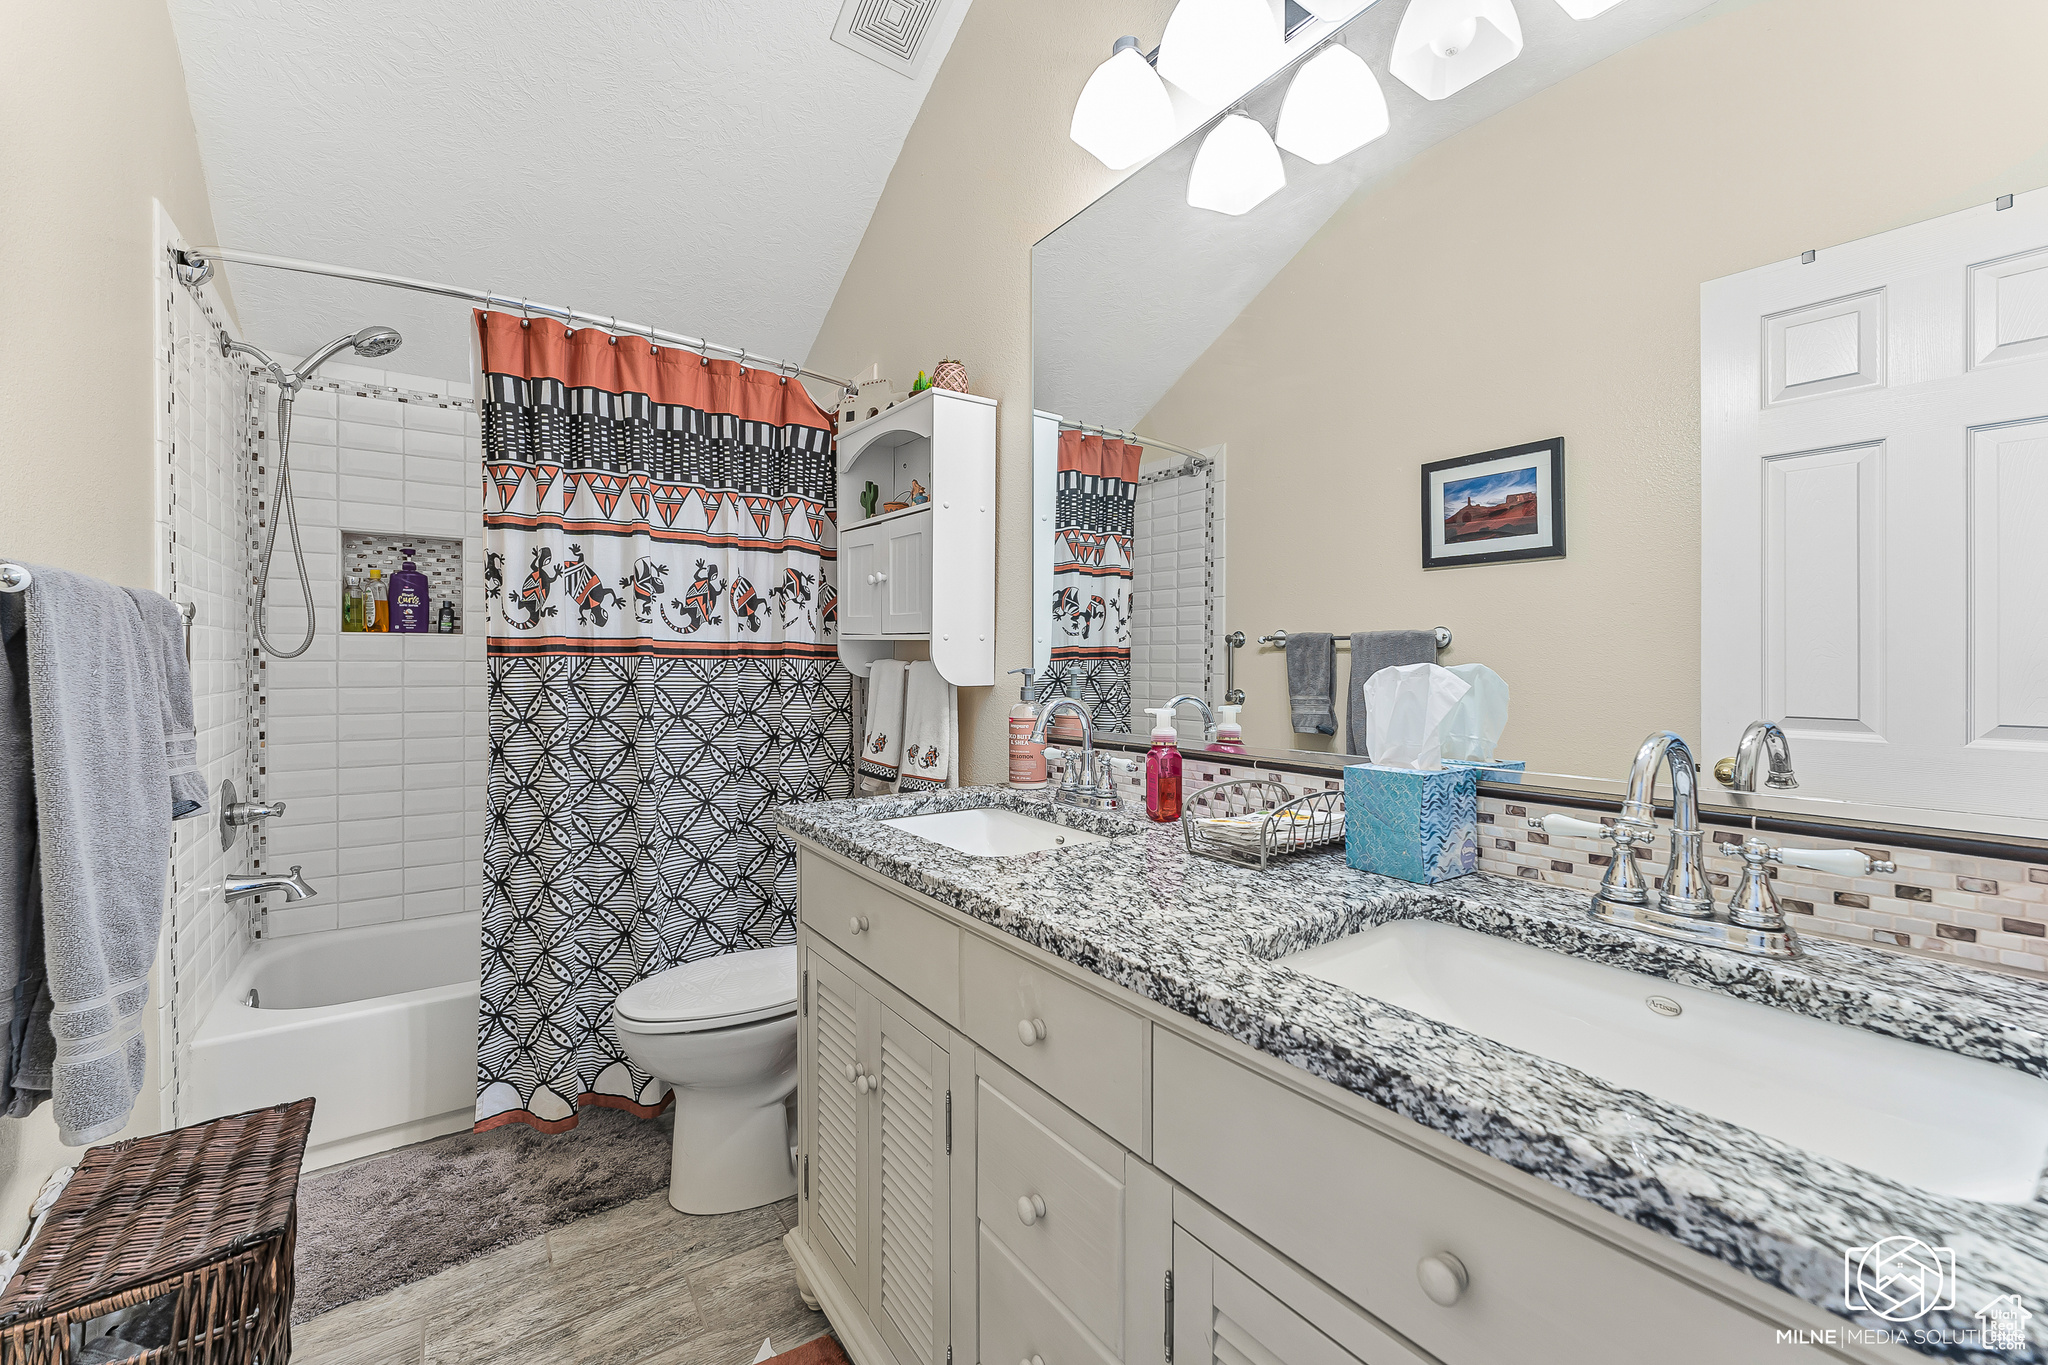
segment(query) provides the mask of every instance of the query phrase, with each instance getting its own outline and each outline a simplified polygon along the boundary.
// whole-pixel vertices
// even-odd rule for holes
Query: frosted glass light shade
[[[1141,54],[1134,39],[1120,39],[1111,57],[1097,68],[1083,88],[1070,125],[1070,138],[1112,170],[1122,170],[1163,150],[1175,140],[1175,123],[1170,97],[1161,79]]]
[[[1218,105],[1235,100],[1282,63],[1282,37],[1274,13],[1266,0],[1180,0],[1166,24],[1158,55],[1158,74],[1200,99]]]
[[[1597,16],[1618,4],[1621,0],[1558,0],[1561,7],[1575,20],[1586,20]]]
[[[1396,35],[1388,70],[1426,99],[1441,101],[1516,58],[1524,47],[1521,26],[1511,0],[1411,0]]]
[[[1327,164],[1387,133],[1390,121],[1385,96],[1367,63],[1346,47],[1332,44],[1302,64],[1290,84],[1281,107],[1275,138],[1279,147],[1318,165]]]
[[[1285,186],[1285,175],[1278,149],[1261,123],[1243,114],[1231,114],[1224,117],[1206,137],[1194,160],[1188,183],[1187,201],[1190,205],[1232,215],[1243,214]]]

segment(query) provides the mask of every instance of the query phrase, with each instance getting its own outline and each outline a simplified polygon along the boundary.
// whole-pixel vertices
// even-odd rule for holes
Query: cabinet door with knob
[[[1172,1292],[1173,1362],[1184,1365],[1430,1365],[1427,1357],[1248,1240],[1232,1248],[1247,1264],[1241,1267],[1180,1226],[1174,1228]]]
[[[883,635],[913,635],[929,633],[932,627],[931,515],[927,512],[910,514],[886,527],[877,557],[880,566],[879,595]]]
[[[807,1182],[810,1242],[832,1261],[849,1287],[861,1288],[867,1281],[870,1213],[863,1174],[870,1164],[869,1133],[866,1123],[867,1053],[863,1045],[863,991],[821,955],[812,954],[808,963],[806,1008],[810,1043],[803,1070],[801,1102],[810,1114]]]
[[[842,532],[838,555],[839,571],[838,575],[840,626],[841,634],[857,636],[881,634],[881,596],[877,574],[881,567],[878,561],[878,540],[873,530],[853,530]]]

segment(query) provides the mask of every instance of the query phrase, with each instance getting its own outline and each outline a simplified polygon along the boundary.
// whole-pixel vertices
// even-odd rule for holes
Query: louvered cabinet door
[[[869,1279],[870,1212],[865,1173],[871,1160],[867,1071],[863,1032],[871,1024],[864,1016],[873,1009],[871,998],[819,953],[808,955],[811,1051],[807,1067],[812,1106],[812,1138],[808,1189],[811,1243],[834,1263],[847,1286],[860,1296]]]
[[[1405,1350],[1395,1350],[1365,1361],[1344,1348],[1277,1297],[1181,1228],[1173,1230],[1174,1334],[1172,1358],[1176,1365],[1423,1365],[1423,1358]]]
[[[946,1099],[949,1071],[947,1051],[872,997],[878,1088],[869,1097],[873,1244],[868,1283],[868,1314],[901,1365],[945,1365],[948,1334],[949,1241],[948,1236],[949,1159],[946,1150]]]

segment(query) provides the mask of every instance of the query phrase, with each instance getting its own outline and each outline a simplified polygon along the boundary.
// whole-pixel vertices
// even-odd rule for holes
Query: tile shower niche
[[[368,578],[371,569],[382,570],[381,586],[387,591],[393,574],[403,566],[409,548],[416,569],[427,576],[431,591],[429,622],[438,622],[442,602],[453,602],[458,634],[466,628],[463,593],[464,572],[463,541],[459,538],[402,535],[394,533],[342,531],[342,592],[345,596],[348,577]]]

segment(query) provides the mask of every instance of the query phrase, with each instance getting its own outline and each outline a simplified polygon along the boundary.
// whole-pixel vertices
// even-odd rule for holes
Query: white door
[[[931,572],[930,547],[932,517],[929,512],[912,514],[888,525],[879,558],[884,568],[880,577],[882,633],[889,635],[929,634],[931,627]]]
[[[808,1170],[809,1228],[811,1242],[828,1257],[857,1296],[865,1293],[869,1265],[870,1215],[865,1169],[871,1159],[865,1059],[861,1036],[864,993],[820,954],[807,955],[811,1049],[805,1066],[812,1137]]]
[[[842,533],[839,552],[841,636],[871,636],[882,634],[876,536],[873,532],[850,532]]]
[[[867,1301],[869,1315],[901,1365],[945,1365],[949,1335],[947,1290],[950,1270],[948,1219],[950,1176],[945,1134],[948,1068],[946,1051],[870,995],[874,1065],[879,1087],[871,1092],[869,1118],[874,1166],[870,1189],[874,1233]]]
[[[1775,719],[1788,731],[1803,795],[1888,804],[2048,817],[2048,189],[2020,196],[2004,211],[1986,205],[1709,283],[1702,288],[1702,762],[1730,754],[1749,720]]]

